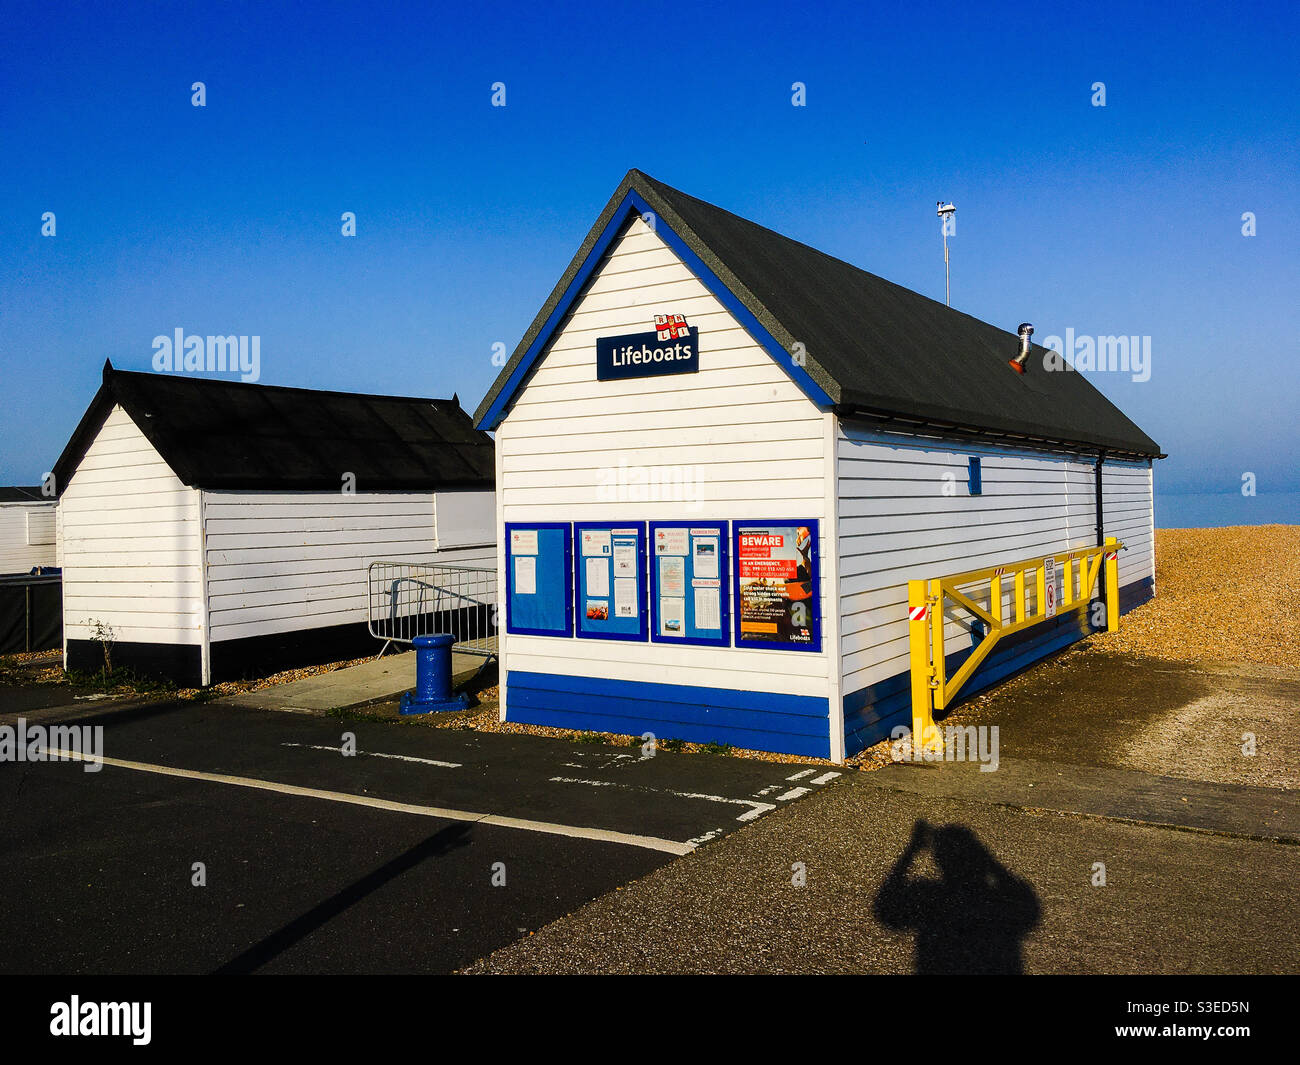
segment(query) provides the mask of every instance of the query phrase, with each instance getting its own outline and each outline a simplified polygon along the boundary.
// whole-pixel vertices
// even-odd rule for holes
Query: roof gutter
[[[1019,446],[1042,450],[1064,451],[1092,455],[1098,451],[1099,445],[1095,442],[1079,441],[994,430],[959,423],[908,416],[850,405],[838,404],[831,409],[840,417],[871,421],[887,427],[896,427],[901,431],[930,430],[942,435],[954,435],[994,443],[1014,443]],[[1106,449],[1106,454],[1116,457],[1129,457],[1141,459],[1162,459],[1168,456],[1164,453],[1154,453],[1111,446]]]

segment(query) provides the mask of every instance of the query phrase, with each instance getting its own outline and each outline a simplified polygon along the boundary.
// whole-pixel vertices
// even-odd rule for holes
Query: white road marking
[[[795,787],[776,797],[778,801],[786,801],[798,798],[809,793],[811,789],[802,787]]]
[[[786,778],[787,781],[796,781],[809,776],[815,772],[815,769],[808,769],[796,773]]]
[[[515,829],[559,836],[628,845],[681,856],[694,851],[696,844],[601,829],[557,824],[497,815],[410,804],[366,796],[308,788],[271,781],[196,771],[106,757],[97,759],[105,765],[137,771],[231,785],[301,797],[320,799],[408,814]],[[70,760],[84,760],[80,752],[58,750],[53,753]]]
[[[829,772],[817,777],[810,782],[815,785],[823,785],[834,779],[838,778],[842,774],[838,772]]]
[[[693,838],[688,842],[697,846],[709,842],[723,834],[722,828],[715,828],[699,836]]]
[[[749,807],[745,812],[737,817],[737,821],[748,821],[777,808],[772,804],[749,799],[736,798],[700,793],[691,793],[606,781],[564,777],[551,777],[550,782],[587,785],[597,787],[613,787],[650,793],[671,795],[677,797],[702,800]]]
[[[357,750],[354,754],[372,757],[399,760],[448,768],[460,768],[463,764],[410,756],[379,752]],[[280,746],[341,753],[341,748],[328,745],[313,745],[289,742],[283,742]]]

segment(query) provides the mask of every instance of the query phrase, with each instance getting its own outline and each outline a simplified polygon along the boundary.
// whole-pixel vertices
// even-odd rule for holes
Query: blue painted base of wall
[[[829,758],[829,703],[824,698],[643,682],[620,681],[508,670],[506,676],[507,720],[562,728],[630,735],[654,734],[657,738],[729,744],[733,747]]]
[[[506,677],[507,720],[577,730],[632,735],[654,734],[657,738],[730,744],[734,747],[829,758],[828,700],[822,698],[644,682],[623,681],[507,670]],[[986,659],[963,690],[963,698],[987,688],[1088,635],[1091,610],[1084,609],[1005,639]],[[909,674],[903,673],[844,697],[846,752],[849,756],[888,737],[895,726],[911,724]],[[1121,613],[1126,613],[1153,597],[1153,585],[1149,578],[1120,588]],[[948,656],[947,667],[950,677],[971,651],[967,648]]]
[[[994,650],[975,672],[961,694],[962,700],[997,683],[1090,634],[1090,608],[1069,614],[1009,637]],[[910,673],[904,672],[844,697],[846,754],[850,755],[889,737],[893,729],[900,725],[911,727]],[[1153,598],[1153,581],[1149,577],[1120,588],[1120,614],[1128,612]],[[946,669],[950,677],[970,653],[969,648],[947,655]]]

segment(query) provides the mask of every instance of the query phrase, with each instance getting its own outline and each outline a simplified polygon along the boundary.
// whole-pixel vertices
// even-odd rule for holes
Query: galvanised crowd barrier
[[[497,657],[497,571],[493,568],[471,565],[377,561],[368,565],[368,626],[371,636],[386,641],[381,656],[391,643],[411,644],[416,636],[451,634],[455,639],[454,651],[491,658]]]

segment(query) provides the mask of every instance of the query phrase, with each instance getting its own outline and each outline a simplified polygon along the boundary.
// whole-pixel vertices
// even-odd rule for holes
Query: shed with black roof
[[[53,470],[64,586],[65,665],[74,669],[99,669],[104,659],[99,633],[112,632],[112,664],[169,676],[182,684],[204,684],[363,653],[375,645],[367,630],[366,567],[378,559],[489,564],[494,556],[493,440],[475,427],[456,399],[390,397],[263,385],[181,375],[120,371],[106,363],[99,389]]]
[[[476,412],[477,426],[496,433],[499,581],[507,606],[500,640],[503,717],[521,722],[691,740],[841,759],[910,723],[908,581],[1070,551],[1119,538],[1120,605],[1127,611],[1155,593],[1151,465],[1161,448],[1080,373],[1051,362],[1043,348],[1022,343],[1016,336],[631,170],[617,189]],[[978,690],[1087,634],[1097,614],[1078,609],[1003,640],[974,673],[967,691]]]

